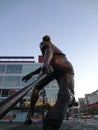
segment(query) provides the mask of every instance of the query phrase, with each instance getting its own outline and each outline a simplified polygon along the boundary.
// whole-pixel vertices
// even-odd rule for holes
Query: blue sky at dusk
[[[85,93],[90,93],[97,90],[98,88],[98,0],[0,0],[0,56],[34,56],[37,63],[38,57],[41,53],[39,48],[39,44],[41,41],[43,36],[47,34],[51,36],[52,42],[57,46],[65,53],[67,57],[72,63],[74,67],[75,73],[75,92],[76,98],[83,97]]]

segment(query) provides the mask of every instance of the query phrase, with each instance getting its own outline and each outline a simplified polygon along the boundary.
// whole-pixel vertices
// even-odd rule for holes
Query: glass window
[[[0,88],[0,98],[2,94],[1,95],[2,91]]]
[[[0,66],[0,73],[4,73],[5,71],[5,69],[6,65],[2,64]]]
[[[3,89],[2,92],[2,97],[7,97],[8,95],[9,90],[7,89]]]
[[[4,86],[20,86],[20,81],[21,77],[19,76],[6,76],[5,79]]]
[[[22,65],[9,65],[8,63],[6,73],[21,73],[22,71]]]
[[[0,76],[0,86],[2,86],[3,78],[3,76]]]
[[[53,97],[57,96],[58,92],[58,87],[57,89],[55,88],[56,89],[53,88],[51,89],[46,89],[46,95],[49,96],[53,96]]]
[[[23,73],[22,71],[23,74],[27,74],[34,70],[33,67],[33,66],[34,65],[24,64],[22,69]]]
[[[24,64],[22,68],[22,73],[25,74],[29,73],[35,70],[41,66],[40,64]]]
[[[14,89],[9,89],[9,95],[12,95],[16,93],[16,90]]]
[[[37,78],[37,76],[35,75],[31,77],[27,82],[23,82],[21,81],[22,86],[25,86],[30,84],[34,82]]]
[[[51,88],[58,88],[58,85],[56,80],[53,80],[50,84]]]

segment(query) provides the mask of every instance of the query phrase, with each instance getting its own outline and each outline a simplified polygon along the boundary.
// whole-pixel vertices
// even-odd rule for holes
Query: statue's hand
[[[54,71],[52,66],[49,64],[44,64],[42,70],[43,72],[48,74],[49,75]]]
[[[26,82],[33,76],[31,75],[27,75],[23,77],[22,80],[22,81]]]

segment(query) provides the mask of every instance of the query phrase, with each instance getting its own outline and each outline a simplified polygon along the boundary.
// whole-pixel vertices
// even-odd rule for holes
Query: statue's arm
[[[39,68],[34,71],[33,71],[26,75],[22,78],[22,81],[27,82],[27,80],[29,80],[32,76],[40,73],[41,69],[41,67],[39,67]]]
[[[53,68],[52,67],[50,64],[51,60],[53,57],[53,51],[51,47],[52,46],[47,46],[45,47],[44,48],[44,54],[43,63],[44,61],[43,69],[45,72],[46,73],[50,75],[51,72],[53,72]]]
[[[44,66],[46,64],[50,64],[50,62],[53,56],[53,52],[51,47],[46,47],[44,51]]]

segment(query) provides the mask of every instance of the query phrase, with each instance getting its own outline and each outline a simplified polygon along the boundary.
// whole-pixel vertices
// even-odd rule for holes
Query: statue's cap
[[[50,36],[46,35],[43,37],[43,41],[48,41],[49,43],[51,39]]]

